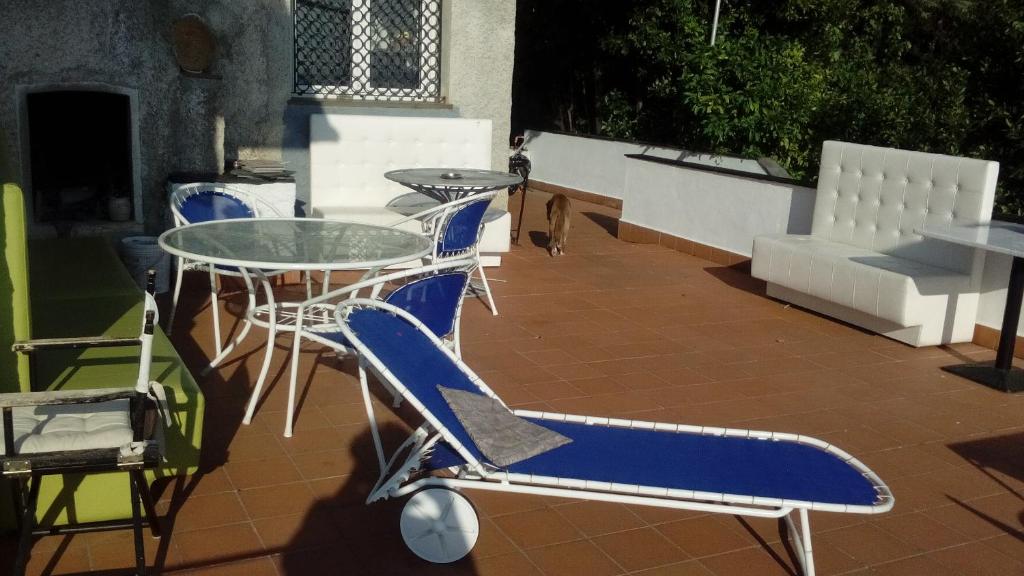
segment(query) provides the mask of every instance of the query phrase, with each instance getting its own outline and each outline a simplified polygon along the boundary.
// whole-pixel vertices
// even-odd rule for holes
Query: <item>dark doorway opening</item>
[[[130,101],[128,95],[91,91],[53,91],[27,94],[27,107],[34,218],[36,222],[86,221],[91,220],[129,220],[134,213],[132,202],[132,165]]]

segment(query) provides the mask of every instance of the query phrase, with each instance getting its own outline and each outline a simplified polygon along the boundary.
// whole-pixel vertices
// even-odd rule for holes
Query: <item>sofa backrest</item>
[[[0,267],[0,393],[9,392],[28,391],[30,381],[28,359],[25,355],[12,353],[11,346],[15,340],[30,339],[30,304],[28,292],[29,283],[25,212],[22,192],[18,186],[9,183],[2,185],[0,201]]]
[[[833,141],[826,141],[823,146],[812,227],[812,235],[882,253],[894,255],[966,273],[974,271],[973,250],[946,242],[923,238],[914,231],[924,226],[937,227],[988,222],[991,218],[999,166],[996,162]]]
[[[422,167],[436,168],[441,167],[491,169],[491,121],[487,119],[448,118],[440,117],[405,117],[315,114],[310,116],[310,207],[335,206],[379,207],[410,190],[385,178],[384,173],[391,170]]]

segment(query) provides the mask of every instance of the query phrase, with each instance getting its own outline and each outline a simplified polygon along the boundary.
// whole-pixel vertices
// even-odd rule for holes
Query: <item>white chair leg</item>
[[[295,321],[295,330],[290,361],[289,393],[286,417],[285,437],[292,437],[295,404],[295,400],[297,385],[297,375],[300,357],[301,339],[301,327],[303,323],[304,310],[301,306],[297,311]]]
[[[478,252],[476,256],[478,264],[477,267],[489,305],[492,315],[497,316],[498,314],[488,282],[484,270],[481,260]]]
[[[808,513],[807,509],[799,509],[800,525],[798,528],[792,519],[793,513],[792,511],[783,518],[785,522],[796,553],[798,561],[801,565],[803,576],[815,576],[815,568],[814,564]]]
[[[172,305],[166,325],[166,335],[169,336],[172,334],[174,320],[179,299],[185,264],[183,258],[179,257],[175,259],[177,266],[175,284],[172,297]]]
[[[383,452],[382,445],[369,391],[365,369],[361,360],[359,363],[359,372],[361,391],[370,426],[379,466],[382,474],[386,473],[386,460]]]
[[[211,308],[213,316],[213,323],[215,350],[215,356],[220,356],[222,352],[221,334],[219,313],[218,288],[217,275],[215,271],[215,267],[211,265],[209,268],[209,276],[211,295]]]

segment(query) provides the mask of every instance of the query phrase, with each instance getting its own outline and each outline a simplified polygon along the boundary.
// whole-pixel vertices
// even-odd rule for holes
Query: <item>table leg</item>
[[[995,367],[1001,369],[1006,370],[1011,367],[1022,302],[1024,295],[1024,259],[1015,256],[1012,263],[1002,326]]]
[[[248,274],[243,273],[242,278],[245,283],[248,294],[248,306],[245,315],[243,326],[238,335],[213,358],[208,365],[201,371],[201,376],[206,376],[216,368],[247,336],[252,326],[251,318],[255,311],[256,305],[256,298],[255,289]]]
[[[305,306],[300,305],[297,310],[295,320],[295,331],[294,335],[290,361],[289,386],[289,394],[287,407],[285,431],[284,436],[289,438],[293,436],[293,424],[295,405],[295,400],[297,385],[297,374],[301,350],[302,328],[304,320],[305,310]]]
[[[519,190],[522,195],[520,208],[514,241],[514,245],[520,245],[521,228],[525,207],[525,203],[527,187],[525,180]]]
[[[945,367],[945,370],[992,388],[1006,392],[1017,392],[1024,391],[1024,370],[1012,366],[1015,343],[1024,292],[1024,259],[1015,256],[1012,263],[997,355],[994,363],[971,363]]]
[[[277,307],[269,281],[262,271],[257,270],[257,274],[267,294],[268,324],[267,344],[264,359],[259,376],[247,407],[246,413],[243,419],[243,424],[250,424],[268,372],[277,334]],[[247,273],[243,269],[243,273],[248,277]]]

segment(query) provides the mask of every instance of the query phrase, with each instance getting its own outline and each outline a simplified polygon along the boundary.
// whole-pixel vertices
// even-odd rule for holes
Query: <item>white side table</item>
[[[923,236],[1007,255],[1013,257],[997,354],[995,362],[959,364],[942,368],[945,370],[989,387],[1006,392],[1024,392],[1024,370],[1012,366],[1012,362],[1024,290],[1024,226],[1002,222],[993,222],[988,224],[968,225],[953,225],[946,227],[925,227],[916,231]]]

